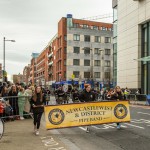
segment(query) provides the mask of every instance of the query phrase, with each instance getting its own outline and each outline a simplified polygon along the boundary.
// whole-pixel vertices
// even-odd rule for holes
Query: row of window
[[[101,72],[94,72],[93,76],[94,74],[94,78],[101,78]],[[84,72],[84,78],[90,78],[92,76],[90,72]],[[80,72],[78,71],[73,71],[73,73],[75,77],[75,78],[79,78],[80,74]],[[110,72],[105,72],[104,75],[105,80],[106,79],[110,79]]]
[[[80,47],[74,47],[73,50],[73,52],[79,54],[80,52]],[[94,48],[94,54],[100,54],[100,52],[103,51],[99,48]],[[84,49],[84,54],[90,54],[90,50],[92,50],[88,47],[87,47],[85,48]],[[105,49],[105,55],[110,55],[111,54],[111,50],[109,49]]]
[[[78,66],[80,66],[80,59],[73,59],[73,65]],[[94,66],[100,66],[101,65],[101,61],[99,60],[94,60]],[[84,62],[84,66],[90,66],[90,60],[85,59]],[[109,61],[105,61],[105,67],[110,67],[111,66],[111,62]]]
[[[92,26],[86,25],[88,24],[79,25],[79,23],[73,23],[73,28],[77,28],[81,27],[85,29],[89,29],[98,30],[109,31],[113,31],[113,28],[102,27],[94,25]]]
[[[89,35],[84,35],[84,41],[87,42],[91,42],[91,36]],[[74,34],[73,36],[73,40],[76,41],[80,41],[80,35],[78,34]],[[101,36],[95,36],[94,38],[94,42],[101,43]],[[111,43],[111,37],[103,37],[105,38],[104,41],[106,43]]]

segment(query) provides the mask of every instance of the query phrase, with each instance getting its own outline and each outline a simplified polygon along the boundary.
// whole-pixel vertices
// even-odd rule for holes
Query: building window
[[[100,78],[100,72],[94,72],[94,77],[96,78]]]
[[[90,35],[84,35],[84,41],[86,42],[90,42]]]
[[[64,40],[67,41],[67,35],[64,35]]]
[[[66,66],[66,58],[64,61],[64,66]]]
[[[87,29],[88,27],[88,25],[87,24],[83,24],[83,28]]]
[[[73,73],[75,77],[75,78],[79,78],[79,73],[81,72],[77,71],[73,71]]]
[[[79,24],[77,23],[73,23],[73,28],[78,28],[79,26]]]
[[[99,48],[95,48],[94,50],[94,54],[98,54],[99,56],[100,52],[100,49]]]
[[[105,31],[106,29],[106,27],[102,27],[102,30]]]
[[[84,72],[84,78],[90,78],[90,72]]]
[[[84,60],[84,66],[90,66],[90,60]]]
[[[109,37],[105,37],[105,43],[111,43],[111,38]]]
[[[74,41],[80,41],[80,35],[76,34],[74,34],[73,37]]]
[[[84,54],[90,54],[90,48],[84,48]]]
[[[105,55],[110,55],[110,49],[105,49]]]
[[[65,46],[64,48],[64,52],[66,55],[67,51],[67,48]]]
[[[80,53],[80,47],[74,47],[74,53],[78,53],[76,54]]]
[[[94,31],[95,30],[98,30],[98,26],[93,26]]]
[[[66,72],[64,72],[64,78],[66,78]]]
[[[105,67],[110,67],[110,61],[105,61]]]
[[[94,66],[100,66],[100,60],[94,60]]]
[[[95,36],[95,42],[99,42],[100,44],[101,40],[101,37],[99,36]]]
[[[80,60],[78,59],[73,59],[73,65],[79,66],[80,64]]]
[[[110,72],[105,72],[105,79],[110,79]]]

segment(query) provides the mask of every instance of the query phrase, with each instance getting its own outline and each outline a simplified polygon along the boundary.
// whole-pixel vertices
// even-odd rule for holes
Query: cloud
[[[7,42],[6,45],[6,61],[7,65],[6,66],[8,70],[9,70],[11,74],[15,73],[22,72],[24,66],[30,63],[31,56],[32,52],[41,52],[54,35],[57,33],[58,22],[62,17],[66,17],[66,14],[72,13],[74,18],[84,18],[92,16],[95,16],[108,13],[108,12],[112,12],[112,4],[111,0],[91,0],[93,1],[87,0],[67,0],[69,1],[63,0],[23,0],[0,0],[0,24],[1,22],[0,31],[0,63],[2,62],[3,56],[3,39],[4,35],[7,39],[13,39],[17,41],[15,43]]]

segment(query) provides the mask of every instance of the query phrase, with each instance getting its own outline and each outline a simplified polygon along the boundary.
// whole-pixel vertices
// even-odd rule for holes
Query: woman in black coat
[[[34,124],[34,131],[36,135],[39,135],[39,131],[41,119],[42,115],[44,111],[44,104],[45,100],[43,95],[42,90],[40,86],[37,86],[35,90],[35,94],[33,96],[31,100],[31,105],[33,110]]]
[[[121,86],[116,86],[114,91],[115,92],[111,94],[111,100],[123,100],[124,99],[124,95],[120,87]],[[117,129],[120,129],[121,126],[120,123],[117,123]]]

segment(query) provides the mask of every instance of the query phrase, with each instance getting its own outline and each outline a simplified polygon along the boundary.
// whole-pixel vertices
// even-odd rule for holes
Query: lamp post
[[[7,40],[4,36],[3,41],[3,75],[2,73],[3,77],[3,83],[5,80],[5,75],[4,77],[5,69],[5,43],[6,41],[15,42],[15,40]]]

